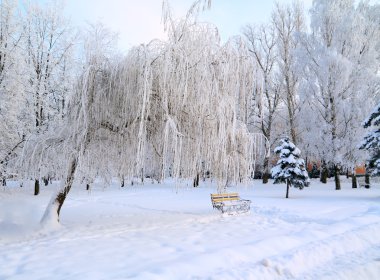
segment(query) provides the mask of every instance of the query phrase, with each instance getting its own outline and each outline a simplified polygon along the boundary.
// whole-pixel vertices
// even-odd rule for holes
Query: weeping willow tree
[[[206,171],[218,182],[218,191],[222,192],[229,182],[245,182],[252,176],[255,157],[255,138],[248,131],[246,125],[253,89],[253,63],[243,42],[233,41],[221,45],[217,29],[209,24],[199,23],[189,14],[183,21],[170,21],[168,28],[168,41],[155,41],[132,49],[123,59],[115,60],[104,59],[94,54],[89,60],[89,65],[78,80],[76,89],[69,103],[67,116],[63,123],[44,135],[37,136],[28,140],[24,150],[23,163],[25,175],[41,176],[48,172],[54,172],[56,177],[62,177],[62,186],[53,197],[46,210],[43,221],[59,221],[60,210],[76,177],[90,181],[96,176],[110,178],[115,176],[131,178],[154,174],[160,181],[167,177],[191,179]]]

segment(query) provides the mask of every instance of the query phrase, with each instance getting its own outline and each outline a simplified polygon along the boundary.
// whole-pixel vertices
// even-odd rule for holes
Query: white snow
[[[116,182],[106,189],[100,181],[95,183],[91,192],[87,192],[84,186],[75,185],[61,211],[61,227],[39,229],[39,222],[58,182],[42,189],[41,195],[33,197],[32,185],[18,188],[16,183],[10,182],[10,186],[0,192],[0,279],[227,279],[380,279],[380,183],[372,182],[371,189],[351,189],[349,180],[342,178],[342,190],[335,192],[333,182],[324,185],[312,180],[310,188],[302,190],[291,188],[290,199],[284,199],[286,185],[262,185],[259,180],[246,187],[230,188],[231,192],[238,191],[242,198],[252,200],[252,208],[249,214],[234,216],[223,216],[211,208],[210,193],[215,192],[216,186],[208,182],[202,182],[200,188],[185,187],[177,188],[174,183],[137,185],[119,188]]]

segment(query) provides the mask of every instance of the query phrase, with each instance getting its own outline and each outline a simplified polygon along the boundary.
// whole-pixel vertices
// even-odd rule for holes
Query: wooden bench
[[[250,209],[250,205],[251,201],[249,200],[241,199],[238,193],[223,193],[219,194],[211,194],[211,200],[213,208],[218,210],[224,213],[232,214],[237,213],[244,213],[249,211]]]

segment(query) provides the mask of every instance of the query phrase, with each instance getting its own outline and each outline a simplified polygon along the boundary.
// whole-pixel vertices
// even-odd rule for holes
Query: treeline
[[[380,98],[380,5],[366,1],[340,0],[331,1],[323,0],[313,1],[312,9],[306,13],[299,1],[289,5],[276,4],[273,9],[271,20],[262,25],[249,25],[244,27],[241,36],[237,36],[222,45],[215,26],[197,22],[197,14],[204,1],[196,1],[185,18],[181,20],[172,19],[167,1],[163,1],[163,13],[168,29],[169,40],[165,42],[154,41],[131,49],[126,56],[119,55],[114,47],[114,35],[99,25],[89,26],[87,30],[78,31],[63,17],[61,4],[55,1],[43,6],[34,0],[21,5],[15,0],[3,0],[0,4],[0,174],[2,178],[14,175],[37,179],[54,176],[72,181],[74,173],[88,185],[96,176],[119,177],[123,182],[125,177],[153,177],[160,182],[166,175],[198,179],[206,174],[216,177],[223,188],[233,181],[241,181],[253,176],[253,171],[262,172],[266,182],[273,159],[271,152],[279,139],[286,135],[298,146],[309,161],[321,162],[322,174],[328,166],[333,166],[335,174],[365,161],[365,154],[357,148],[365,134],[361,124]]]
[[[365,163],[366,153],[357,149],[365,134],[362,123],[380,99],[379,67],[380,49],[380,5],[376,4],[372,5],[367,1],[336,0],[332,1],[322,0],[315,0],[308,14],[310,21],[308,25],[301,4],[296,2],[289,6],[275,5],[270,22],[263,25],[249,25],[244,28],[244,37],[257,67],[255,97],[257,101],[251,111],[252,117],[249,124],[252,129],[260,131],[267,137],[271,148],[285,133],[302,150],[304,158],[321,166],[320,174],[325,175],[332,169],[336,179],[337,189],[339,185],[339,174],[344,170],[354,172],[354,166]],[[265,182],[268,172],[268,164],[272,159],[268,157],[261,165]]]

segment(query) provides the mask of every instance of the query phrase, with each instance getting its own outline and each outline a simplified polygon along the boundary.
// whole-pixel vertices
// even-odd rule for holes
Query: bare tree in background
[[[47,127],[48,124],[58,116],[62,117],[69,88],[69,80],[67,77],[70,67],[70,57],[74,39],[69,25],[62,15],[63,6],[61,2],[57,1],[50,3],[43,7],[35,2],[28,2],[25,6],[25,12],[23,20],[24,48],[25,51],[23,56],[26,64],[25,74],[27,79],[25,87],[33,106],[33,112],[35,125],[35,129],[38,133]],[[39,174],[35,174],[35,195],[39,195]]]
[[[271,150],[271,146],[274,142],[273,135],[274,124],[278,107],[280,103],[280,85],[277,78],[278,67],[277,62],[278,56],[276,48],[277,40],[275,27],[272,23],[268,25],[254,26],[250,25],[246,26],[243,32],[248,43],[250,52],[258,70],[258,74],[256,78],[255,95],[256,99],[255,108],[252,108],[253,118],[253,125],[258,128],[261,133],[267,138],[266,146],[266,150]],[[263,183],[267,183],[270,176],[269,169],[269,153],[267,153],[264,160],[263,167]]]
[[[281,87],[284,102],[287,110],[289,133],[292,142],[298,144],[297,117],[297,112],[299,111],[298,90],[299,80],[299,76],[295,68],[296,60],[296,55],[294,51],[297,47],[299,43],[297,39],[296,35],[304,30],[305,26],[304,21],[304,13],[302,5],[298,0],[289,5],[281,5],[277,2],[272,13],[272,23],[276,31],[277,48],[279,63],[280,77],[282,82]]]
[[[23,87],[21,82],[22,76],[22,69],[23,65],[20,53],[21,46],[22,32],[20,32],[20,26],[21,22],[18,13],[16,0],[4,0],[0,2],[0,180],[5,186],[6,182],[7,168],[9,162],[16,154],[20,149],[25,138],[27,122],[25,111],[26,104],[23,92]]]

